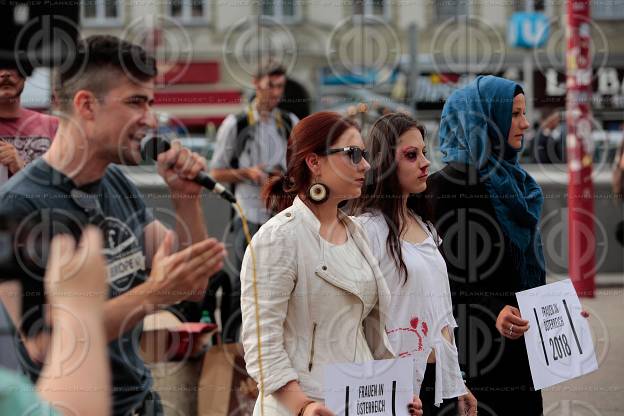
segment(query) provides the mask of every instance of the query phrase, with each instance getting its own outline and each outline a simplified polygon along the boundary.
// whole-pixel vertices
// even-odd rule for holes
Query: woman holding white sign
[[[375,259],[370,250],[364,230],[337,207],[343,201],[359,197],[366,172],[370,167],[366,159],[367,154],[359,130],[355,124],[335,113],[319,112],[301,120],[290,135],[287,150],[287,173],[281,177],[270,179],[263,191],[267,207],[278,213],[260,228],[245,252],[241,272],[242,338],[248,372],[258,382],[260,393],[253,415],[334,415],[324,404],[324,365],[336,363],[360,363],[378,359],[395,358],[384,329],[390,300],[389,291]],[[416,397],[409,406],[410,413],[422,415],[420,401]]]
[[[444,105],[439,135],[442,160],[447,166],[429,177],[427,194],[436,226],[445,240],[441,248],[447,264],[456,314],[459,325],[459,349],[465,357],[462,363],[467,374],[467,384],[478,399],[480,414],[533,416],[542,414],[542,399],[540,391],[534,391],[523,335],[529,328],[528,321],[521,317],[515,296],[515,292],[543,285],[546,281],[539,224],[544,197],[539,185],[519,164],[518,159],[523,147],[524,133],[529,128],[523,89],[513,81],[492,76],[479,76],[472,83],[454,92]]]
[[[438,249],[440,241],[425,209],[408,205],[408,201],[426,190],[430,162],[426,159],[425,128],[408,116],[393,112],[378,119],[371,128],[366,143],[371,152],[371,169],[361,198],[353,202],[352,211],[367,232],[373,253],[377,258],[392,295],[391,310],[386,329],[393,348],[399,356],[414,361],[414,388],[423,402],[424,415],[453,414],[452,409],[458,404],[462,414],[476,415],[476,400],[467,390],[460,371],[457,349],[453,337],[453,329],[457,326],[453,315],[451,295],[445,262]]]

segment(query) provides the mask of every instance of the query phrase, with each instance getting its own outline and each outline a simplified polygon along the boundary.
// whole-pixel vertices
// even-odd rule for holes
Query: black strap
[[[236,133],[233,153],[229,164],[229,168],[234,169],[239,169],[239,158],[245,149],[248,141],[254,139],[255,133],[255,125],[249,125],[249,116],[248,111],[244,111],[236,115]],[[279,113],[281,120],[282,128],[278,126],[278,130],[283,139],[287,142],[293,127],[293,124],[290,112],[278,108]],[[234,195],[235,193],[236,183],[230,183],[230,192]],[[233,219],[236,215],[236,210],[232,207],[230,210],[230,219]],[[234,229],[231,225],[230,230]]]
[[[255,125],[250,126],[248,112],[245,111],[240,113],[236,117],[236,133],[234,151],[230,160],[229,167],[233,169],[239,169],[239,157],[244,150],[248,141],[254,139],[255,133]],[[283,126],[282,128],[278,128],[280,134],[285,141],[287,141],[293,128],[291,113],[281,109],[278,109]]]
[[[291,113],[285,110],[281,109],[279,109],[283,123],[283,130],[285,130],[281,132],[283,138],[287,141],[291,133],[293,128],[293,124],[291,116]]]
[[[236,133],[235,140],[234,151],[230,160],[229,167],[233,169],[238,169],[239,165],[239,157],[244,149],[247,142],[251,138],[253,128],[249,128],[249,123],[248,116],[247,112],[241,112],[236,117]]]

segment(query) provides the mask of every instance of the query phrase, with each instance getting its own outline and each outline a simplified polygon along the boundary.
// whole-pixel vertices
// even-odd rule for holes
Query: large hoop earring
[[[321,204],[328,200],[329,194],[329,190],[327,186],[320,182],[316,182],[311,185],[308,189],[307,194],[310,201],[316,204]]]

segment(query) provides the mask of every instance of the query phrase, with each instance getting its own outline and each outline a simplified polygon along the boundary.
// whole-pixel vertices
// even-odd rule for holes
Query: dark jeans
[[[238,334],[241,324],[240,297],[240,286],[233,288],[231,276],[226,271],[221,271],[211,277],[201,309],[209,311],[211,316],[214,317],[217,306],[216,294],[219,289],[222,289],[220,311],[222,326],[222,331],[221,335],[223,343],[233,343],[238,342]],[[217,343],[216,337],[213,341]]]
[[[247,243],[243,228],[241,219],[236,219],[234,223],[232,231],[233,237],[233,246],[235,257],[233,268],[238,276],[240,276],[240,270],[243,258],[247,247]],[[248,222],[249,231],[252,238],[262,225],[250,222]]]
[[[457,415],[457,399],[444,399],[439,408],[434,405],[435,399],[435,375],[436,367],[435,363],[427,364],[427,365],[419,396],[423,406],[423,416],[453,416]]]
[[[242,323],[240,301],[240,270],[244,254],[247,247],[247,242],[244,234],[241,219],[236,219],[232,228],[232,240],[233,254],[231,275],[224,271],[217,274],[211,278],[206,296],[203,304],[203,308],[209,310],[213,317],[216,306],[216,293],[220,287],[222,290],[221,305],[220,310],[222,325],[222,343],[232,343],[239,342],[239,331]],[[250,233],[252,237],[260,228],[262,224],[248,223]]]

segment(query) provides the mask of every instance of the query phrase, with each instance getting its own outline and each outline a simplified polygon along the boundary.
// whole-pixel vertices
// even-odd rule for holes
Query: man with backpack
[[[255,98],[240,114],[226,116],[217,133],[216,147],[210,165],[212,177],[219,182],[231,184],[235,195],[248,221],[250,231],[252,235],[271,217],[271,213],[265,208],[260,196],[261,188],[270,176],[285,173],[287,140],[294,125],[298,122],[298,118],[293,114],[278,108],[287,81],[285,68],[274,63],[270,63],[261,67],[254,77]],[[236,213],[231,228],[233,244],[234,263],[232,267],[235,277],[232,282],[231,302],[236,302],[240,267],[247,243],[243,232],[241,220]],[[232,315],[228,321],[222,308],[222,316],[224,341],[233,341],[230,333],[240,325],[240,314]],[[235,313],[239,306],[229,305],[230,312]],[[224,287],[224,296],[229,291]]]

